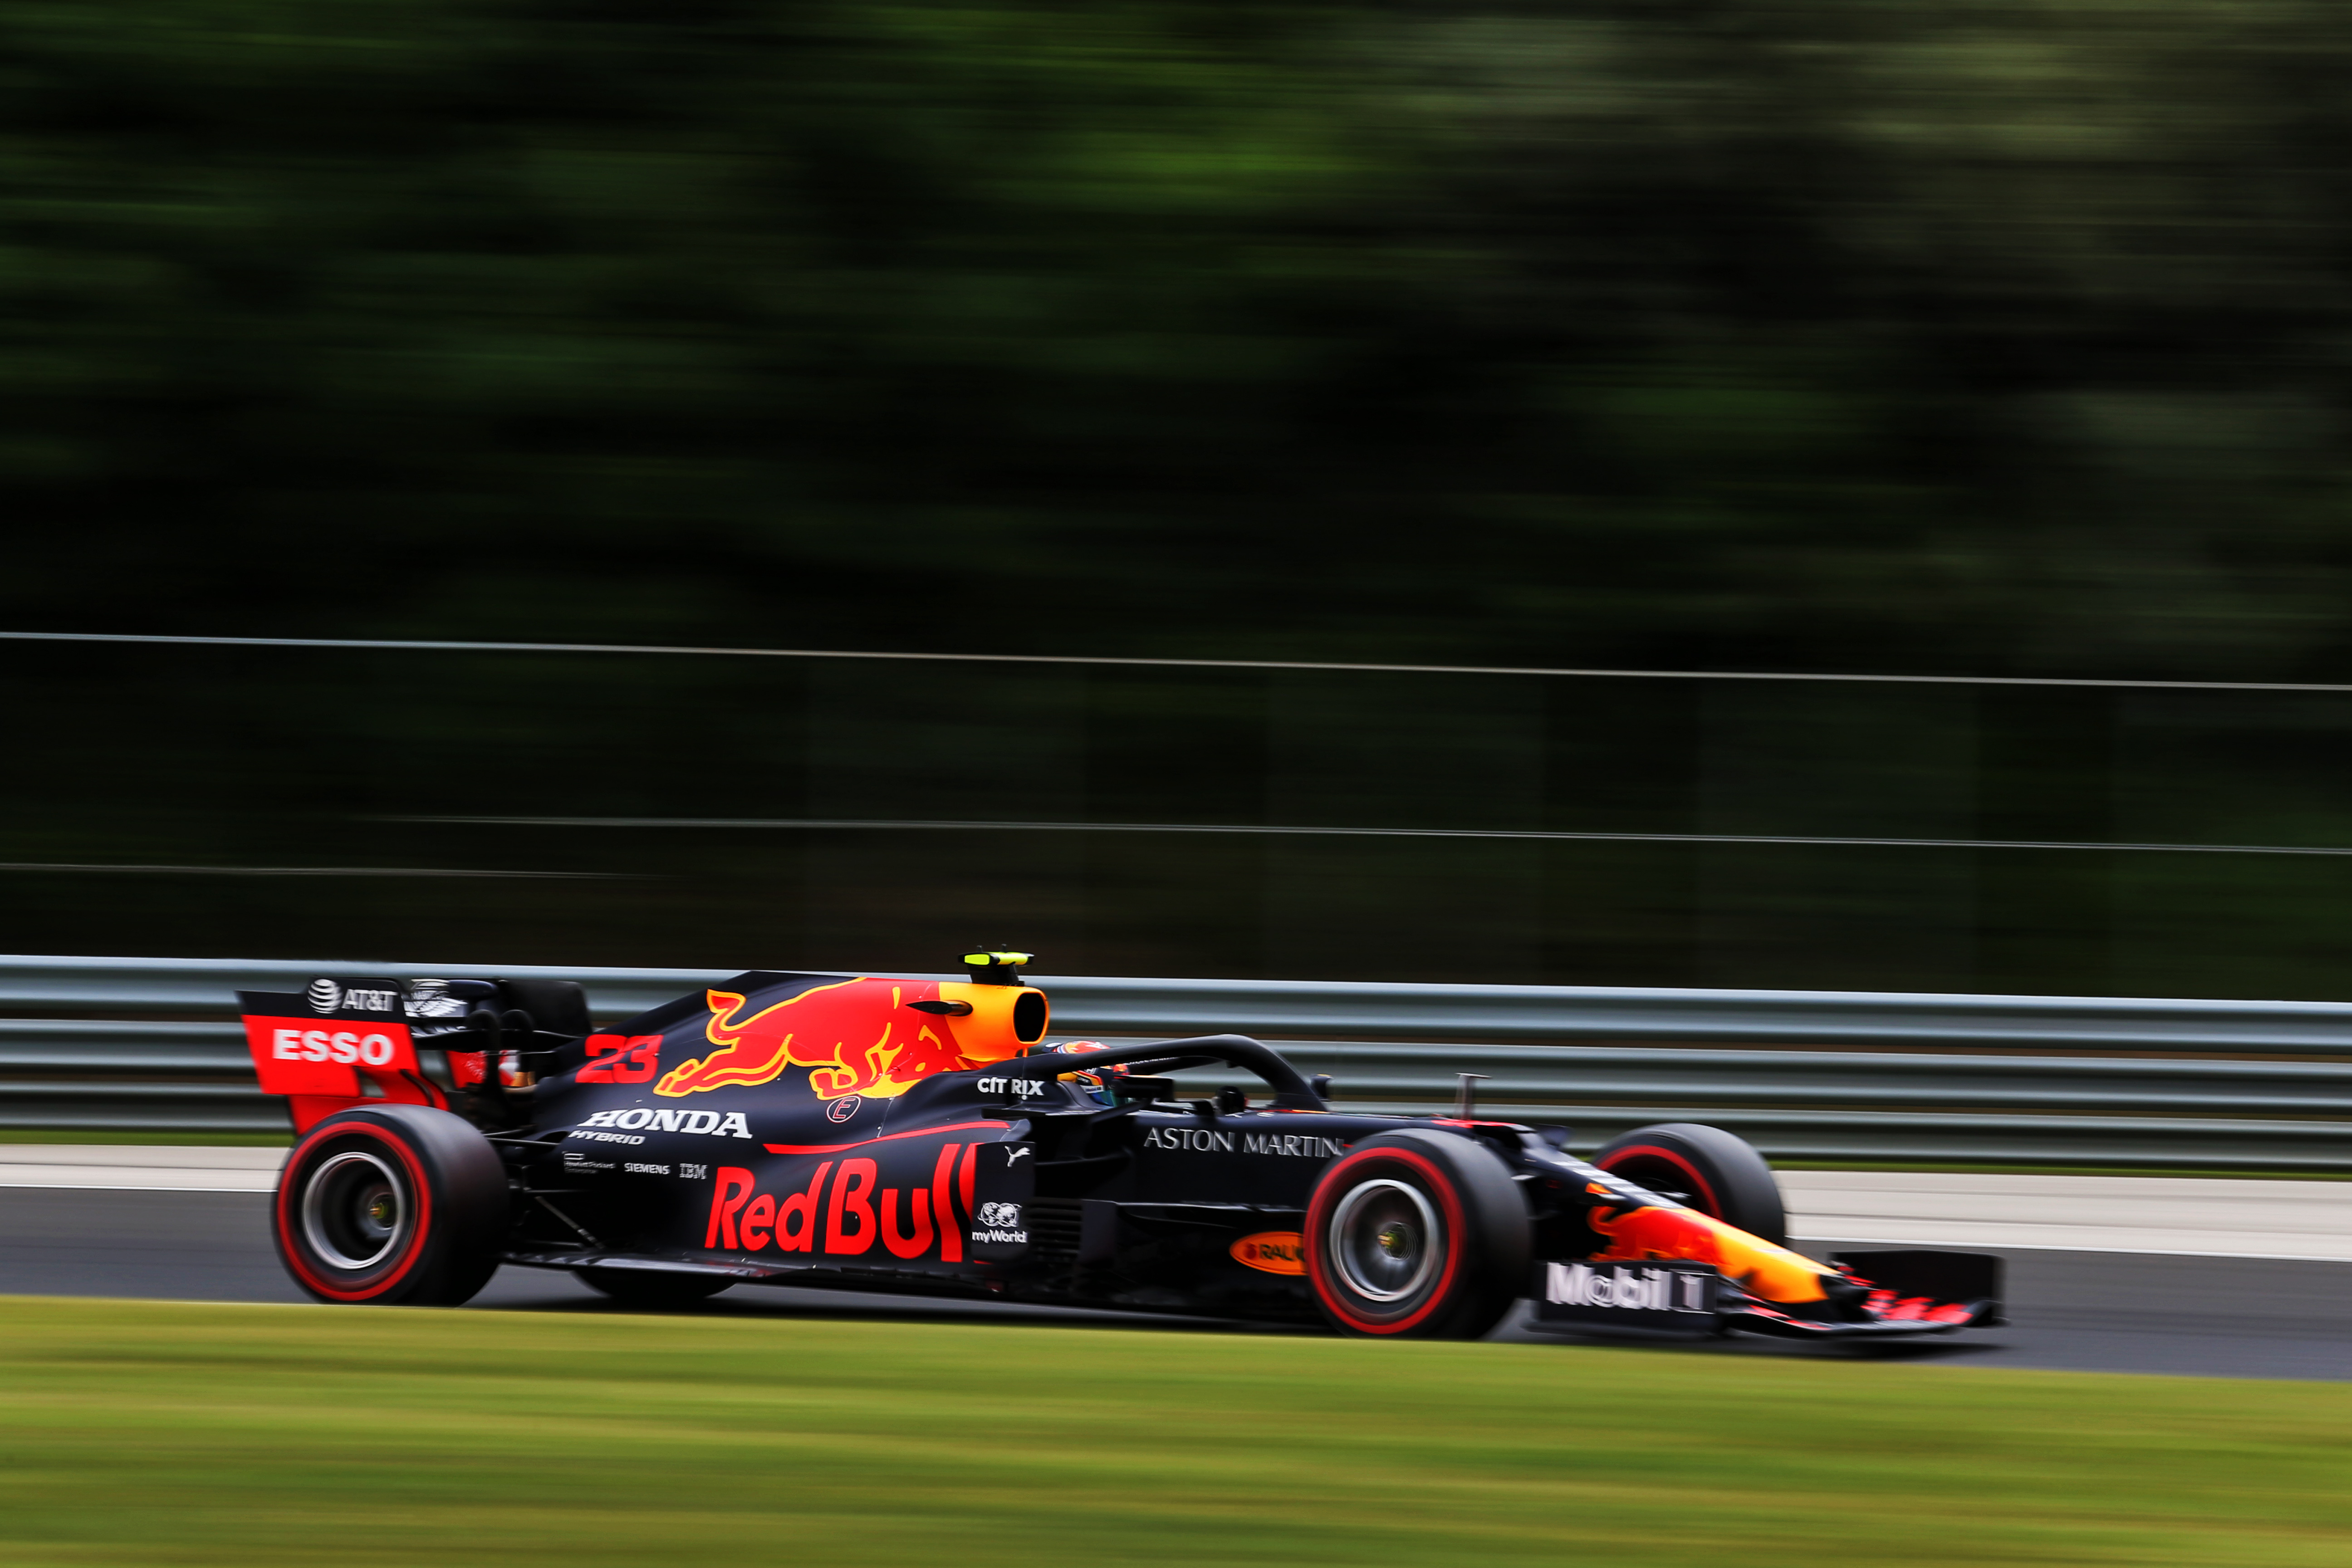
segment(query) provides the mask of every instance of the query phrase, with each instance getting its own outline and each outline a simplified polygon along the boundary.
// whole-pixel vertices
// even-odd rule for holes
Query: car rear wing
[[[249,1050],[262,1092],[286,1098],[298,1135],[336,1111],[375,1100],[448,1109],[446,1095],[422,1071],[407,1014],[404,988],[399,981],[373,977],[320,977],[299,994],[238,992],[238,1003]]]

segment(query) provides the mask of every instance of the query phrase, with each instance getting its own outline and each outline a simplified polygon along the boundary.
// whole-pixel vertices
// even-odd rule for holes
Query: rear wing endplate
[[[395,980],[364,977],[320,977],[301,993],[238,992],[238,1002],[250,1054],[262,1091],[287,1099],[298,1134],[335,1110],[376,1100],[447,1108],[445,1095],[422,1072],[406,1016],[404,987]]]

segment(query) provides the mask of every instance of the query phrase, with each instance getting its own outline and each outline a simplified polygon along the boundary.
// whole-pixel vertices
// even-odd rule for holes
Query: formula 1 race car
[[[298,1137],[275,1194],[274,1236],[284,1264],[303,1289],[326,1302],[457,1304],[475,1295],[501,1263],[567,1270],[625,1304],[681,1307],[741,1282],[966,1296],[1266,1321],[1315,1321],[1360,1335],[1480,1337],[1526,1296],[1538,1329],[1703,1335],[1738,1331],[1805,1339],[1937,1333],[2000,1321],[1999,1259],[1967,1254],[1895,1250],[1813,1260],[1788,1249],[1780,1195],[1761,1155],[1727,1131],[1682,1122],[1640,1129],[1582,1161],[1567,1153],[1568,1131],[1477,1117],[1371,1115],[1330,1110],[1328,1079],[1307,1079],[1265,1045],[1237,1036],[1109,1045],[1045,1043],[1050,1005],[1017,973],[1026,954],[971,953],[964,983],[754,971],[600,1030],[577,984],[542,980],[316,979],[304,994],[239,994],[261,1087],[287,1098]],[[1203,1067],[1260,1081],[1181,1100],[1175,1073]]]

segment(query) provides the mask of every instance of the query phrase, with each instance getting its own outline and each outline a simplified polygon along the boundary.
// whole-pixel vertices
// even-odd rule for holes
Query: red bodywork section
[[[263,1093],[287,1097],[297,1133],[302,1133],[333,1112],[375,1100],[446,1108],[445,1096],[422,1075],[408,1026],[398,1021],[356,1023],[343,1020],[247,1015],[244,1019],[249,1050]],[[369,1095],[363,1086],[372,1085],[380,1092]]]

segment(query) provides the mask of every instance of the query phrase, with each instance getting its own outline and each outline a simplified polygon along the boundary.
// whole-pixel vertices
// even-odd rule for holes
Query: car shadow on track
[[[1506,1342],[1643,1350],[1666,1354],[1770,1358],[1811,1362],[1929,1363],[1962,1359],[2003,1348],[1999,1342],[1955,1336],[1797,1341],[1741,1334],[1715,1338],[1691,1338],[1634,1332],[1564,1333],[1535,1330],[1528,1325],[1527,1306],[1523,1303],[1488,1340]]]
[[[665,1309],[624,1305],[562,1275],[527,1281],[509,1275],[473,1305],[493,1310],[534,1310],[585,1315],[648,1315],[731,1319],[1003,1325],[1223,1335],[1328,1337],[1330,1331],[1316,1324],[1284,1324],[957,1298],[913,1297],[778,1287],[745,1287],[687,1306]],[[1565,1335],[1528,1330],[1524,1302],[1491,1334],[1488,1342],[1648,1350],[1664,1353],[1777,1357],[1801,1360],[1936,1362],[2000,1347],[1953,1340],[1811,1343],[1749,1337],[1697,1341],[1622,1334]]]
[[[1069,1328],[1140,1329],[1202,1333],[1321,1334],[1317,1325],[1284,1325],[1141,1312],[1099,1310],[1037,1303],[776,1287],[740,1287],[702,1301],[671,1308],[623,1304],[562,1275],[519,1280],[509,1269],[470,1306],[491,1310],[530,1310],[586,1315],[646,1315],[736,1319],[1017,1324]]]

